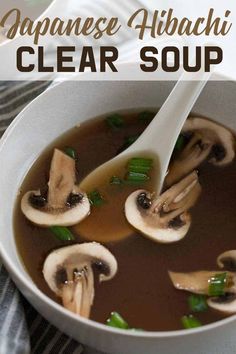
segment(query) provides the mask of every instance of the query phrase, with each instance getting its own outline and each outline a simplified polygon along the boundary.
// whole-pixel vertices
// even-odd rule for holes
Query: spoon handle
[[[135,150],[144,151],[148,151],[156,155],[158,155],[160,171],[160,178],[159,183],[161,188],[163,183],[170,159],[177,139],[181,131],[183,125],[207,81],[211,73],[199,73],[198,80],[190,81],[189,78],[190,73],[184,73],[179,80],[161,108],[153,120],[142,135],[132,147]],[[185,81],[187,77],[189,81]]]

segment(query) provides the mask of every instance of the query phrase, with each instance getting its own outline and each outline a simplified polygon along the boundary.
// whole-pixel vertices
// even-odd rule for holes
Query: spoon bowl
[[[181,77],[174,87],[170,94],[161,108],[155,116],[152,121],[140,137],[126,150],[114,158],[98,167],[87,176],[85,178],[80,185],[81,189],[87,190],[91,189],[90,186],[96,186],[97,181],[103,179],[103,175],[107,175],[109,170],[109,172],[116,170],[116,166],[120,164],[120,161],[125,161],[132,157],[151,157],[154,162],[154,166],[158,167],[158,177],[155,181],[155,193],[160,194],[167,171],[170,159],[177,139],[180,133],[184,123],[198,98],[211,74],[210,73],[200,72],[197,80],[191,81],[189,79],[189,73],[183,73]]]

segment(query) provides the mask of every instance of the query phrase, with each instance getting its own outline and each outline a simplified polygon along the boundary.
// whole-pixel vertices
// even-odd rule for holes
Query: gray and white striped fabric
[[[0,82],[0,135],[1,137],[8,126],[16,116],[30,101],[41,93],[49,86],[50,82],[43,81],[41,82],[37,81],[35,82],[29,82],[31,83],[23,82]]]
[[[84,348],[78,343],[59,331],[38,314],[23,297],[16,288],[14,284],[9,277],[7,272],[4,267],[0,263],[0,321],[1,325],[0,330],[0,354],[82,354],[94,354],[95,352]],[[7,127],[18,113],[33,99],[47,88],[51,82],[38,82],[24,82],[0,82],[0,134],[2,135]]]
[[[79,354],[84,353],[82,346],[78,343],[59,331],[38,314],[22,296],[18,291],[13,283],[10,279],[3,265],[0,272],[0,319],[1,323],[0,338],[0,354],[27,354],[31,353],[38,354],[58,354]]]

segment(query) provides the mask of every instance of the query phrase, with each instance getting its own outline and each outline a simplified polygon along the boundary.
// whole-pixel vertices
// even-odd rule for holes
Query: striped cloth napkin
[[[0,332],[0,354],[83,354],[95,354],[94,350],[91,351],[62,333],[40,316],[35,310],[23,297],[19,292],[9,277],[7,272],[4,267],[0,263],[0,321],[1,325]],[[7,127],[18,113],[33,99],[49,87],[50,82],[38,82],[0,82],[0,137]]]

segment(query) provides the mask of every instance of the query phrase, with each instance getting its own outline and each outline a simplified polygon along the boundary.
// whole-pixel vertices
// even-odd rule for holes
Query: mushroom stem
[[[80,314],[81,308],[82,289],[83,285],[82,286],[82,281],[77,281],[75,285],[74,282],[72,282],[68,283],[63,286],[62,291],[62,300],[63,306],[69,310],[70,311],[75,313]]]
[[[175,218],[181,215],[192,207],[196,202],[201,192],[201,187],[198,181],[198,176],[196,170],[178,183],[174,185],[160,196],[153,203],[151,210],[158,215],[159,212],[161,223],[167,227],[169,222]]]
[[[191,208],[196,202],[201,192],[201,187],[198,181],[198,176],[195,170],[189,175],[166,191],[161,196],[157,198],[156,202],[153,203],[152,210],[156,213],[163,211],[165,214],[162,215],[162,220],[167,223],[171,220],[177,216],[182,214],[185,211]]]
[[[166,177],[165,182],[168,187],[175,183],[181,179],[181,177],[186,176],[190,172],[196,168],[207,158],[210,153],[212,147],[212,143],[208,141],[208,142],[201,143],[201,140],[199,140],[199,137],[194,137],[184,149],[181,154],[179,158],[177,158],[170,164],[169,171]]]
[[[75,277],[74,281],[68,281],[63,285],[61,294],[62,296],[62,300],[63,306],[69,310],[82,316],[82,317],[89,318],[90,314],[91,307],[93,303],[94,297],[94,277],[93,272],[90,266],[87,266],[81,270]]]
[[[50,174],[48,185],[48,203],[51,207],[55,209],[64,208],[68,197],[72,191],[75,184],[76,179],[75,170],[75,160],[59,150],[55,148],[53,158],[51,163]]]
[[[85,278],[83,284],[83,290],[82,297],[81,310],[80,315],[83,317],[89,318],[90,316],[91,307],[93,303],[94,299],[94,275],[92,270],[90,266],[89,265],[87,272],[89,272]]]

